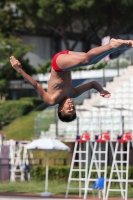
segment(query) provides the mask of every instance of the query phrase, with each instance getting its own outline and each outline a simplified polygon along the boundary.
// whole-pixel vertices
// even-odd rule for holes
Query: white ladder
[[[24,172],[23,165],[21,157],[22,150],[22,146],[18,144],[19,145],[10,146],[10,162],[11,166],[10,173],[10,181],[14,181],[17,179],[15,178],[22,180],[20,181],[24,181]]]
[[[10,181],[12,181],[12,182],[16,180],[17,179],[22,180],[20,181],[24,181],[24,164],[29,165],[29,161],[28,154],[25,144],[28,144],[26,143],[23,144],[23,141],[18,142],[17,146],[15,140],[14,142],[11,146],[10,144],[10,162],[11,166],[10,173]],[[32,158],[32,165],[33,163],[33,155],[31,151],[29,151],[30,158]],[[28,180],[30,180],[30,173],[28,173]]]
[[[95,141],[94,146],[94,147],[92,146],[93,149],[93,152],[91,160],[90,167],[87,180],[86,183],[84,197],[84,199],[87,199],[87,194],[89,189],[88,187],[90,182],[92,182],[96,181],[96,179],[101,177],[101,173],[104,173],[105,182],[104,185],[104,189],[102,190],[103,198],[104,200],[105,198],[106,183],[107,167],[107,161],[108,151],[108,147],[109,141],[105,141],[104,144],[105,144],[104,149],[102,149],[103,147],[101,146],[102,142]],[[97,172],[97,176],[99,177],[93,178],[91,176],[93,172]],[[101,165],[101,164],[105,165],[102,167],[104,167],[102,170]],[[95,169],[94,170],[94,165],[97,168]],[[103,159],[102,157],[101,155],[103,155]],[[99,196],[100,198],[100,193]],[[92,145],[92,142],[91,144]]]
[[[83,196],[82,195],[82,190],[86,189],[85,188],[85,184],[87,179],[88,171],[88,161],[89,145],[90,141],[88,140],[89,141],[81,142],[76,141],[75,143],[73,155],[71,164],[70,171],[68,179],[68,183],[66,191],[66,197],[65,195],[66,199],[68,196],[69,190],[79,190],[79,197]],[[72,181],[78,181],[79,183],[79,187],[77,188],[70,187],[71,180]],[[79,177],[77,178],[73,178],[72,175],[74,175],[74,172],[79,172]],[[77,163],[78,163],[78,168],[76,169],[74,168],[74,164]],[[76,155],[79,155],[79,159],[76,159]],[[83,144],[85,149],[83,151]],[[84,182],[84,187],[82,187],[82,185]],[[85,159],[82,158],[85,157]],[[84,172],[84,176],[83,174]]]
[[[109,193],[110,191],[121,192],[121,197],[125,200],[127,200],[128,196],[128,184],[129,180],[128,179],[129,163],[129,157],[130,147],[130,143],[133,141],[131,140],[126,141],[118,140],[116,143],[116,145],[113,157],[113,161],[111,169],[110,178],[109,178],[107,190],[106,195],[106,200],[108,199]],[[120,186],[120,189],[116,189],[110,188],[112,182],[118,182]],[[117,173],[118,179],[112,179],[113,173]],[[125,150],[123,150],[123,143],[125,143],[127,144],[127,148],[125,152]],[[123,169],[123,164],[126,164],[126,170]],[[120,160],[117,160],[117,155],[120,155]],[[123,155],[126,155],[126,160],[123,159]],[[116,167],[119,163],[120,164],[120,168]],[[124,173],[126,177],[125,178],[124,180]],[[133,182],[133,180],[130,180],[130,182]],[[125,183],[125,188],[123,184],[123,183]],[[119,148],[120,145],[120,150]]]

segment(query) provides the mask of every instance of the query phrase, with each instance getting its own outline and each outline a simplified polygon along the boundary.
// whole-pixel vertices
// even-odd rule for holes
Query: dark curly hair
[[[64,113],[65,112],[59,112],[58,110],[58,115],[59,119],[63,122],[70,122],[75,120],[77,116],[76,115],[76,111],[75,113],[70,115],[69,113],[69,115]]]

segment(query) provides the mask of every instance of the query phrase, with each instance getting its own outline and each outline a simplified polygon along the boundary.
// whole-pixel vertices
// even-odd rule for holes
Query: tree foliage
[[[116,32],[118,29],[126,27],[132,25],[132,22],[129,20],[133,19],[133,11],[132,13],[133,5],[133,1],[131,0],[123,0],[119,1],[111,0],[105,0],[101,1],[96,0],[92,1],[94,2],[91,8],[91,20],[97,23],[101,23],[99,24],[103,27],[105,27],[104,35],[109,35],[113,34],[114,29]]]
[[[18,36],[20,31],[26,31],[34,33],[41,29],[44,33],[49,30],[49,34],[60,37],[64,42],[66,49],[74,50],[75,47],[80,40],[84,41],[84,44],[93,43],[97,45],[101,45],[101,40],[104,36],[109,35],[115,37],[127,30],[128,27],[132,27],[133,9],[133,0],[104,0],[100,1],[96,0],[35,0],[25,0],[27,1],[19,0],[12,0],[14,1],[6,0],[1,0],[0,5],[0,32],[7,38],[11,38],[10,35]],[[27,66],[27,61],[23,59],[23,55],[27,52],[21,47],[17,44],[14,48],[13,52],[21,61],[23,65]],[[0,63],[4,63],[5,66],[7,62],[6,59],[9,55],[10,49],[7,50],[7,45],[4,52],[6,56],[4,62],[0,57]],[[42,71],[48,71],[49,64],[42,67]],[[75,41],[72,45],[69,41],[69,39],[73,39]],[[26,69],[29,74],[29,67]],[[85,50],[89,50],[88,46]],[[15,47],[18,45],[18,48]],[[10,40],[14,41],[13,39]]]
[[[95,37],[100,45],[101,41],[101,38],[107,35],[113,35],[117,34],[120,27],[124,29],[132,25],[133,13],[132,11],[133,7],[133,0],[123,0],[119,1],[113,0],[101,0],[103,1],[95,0],[58,0],[60,1],[52,0],[28,0],[26,1],[22,0],[16,1],[17,5],[21,11],[26,23],[26,27],[33,28],[45,29],[46,28],[50,30],[54,33],[62,38],[67,49],[73,50],[77,43],[81,40],[91,40]],[[68,41],[69,35],[76,41],[71,47]]]
[[[49,60],[43,65],[40,64],[39,67],[40,67],[37,71],[37,73],[44,74],[51,72],[51,60]]]
[[[23,19],[20,15],[20,13],[17,9],[15,2],[8,0],[1,0],[0,3],[0,33],[5,37],[9,37],[11,35],[17,35],[17,31],[24,29],[25,24],[24,17]]]
[[[20,17],[16,9],[16,8],[15,4],[11,1],[1,0],[0,3],[0,99],[4,96],[6,96],[9,81],[13,79],[17,79],[21,77],[20,76],[11,66],[9,60],[11,55],[15,56],[21,62],[23,67],[27,72],[27,73],[32,74],[36,72],[36,70],[29,64],[29,60],[24,57],[24,55],[28,52],[33,50],[35,46],[27,46],[23,44],[21,39],[18,34],[18,30],[20,30],[24,29],[24,24],[23,18]]]
[[[36,71],[31,65],[30,67],[29,61],[28,59],[24,59],[24,57],[23,57],[27,52],[32,51],[34,47],[32,46],[27,46],[22,44],[22,40],[18,38],[11,36],[7,38],[3,38],[1,35],[0,40],[0,77],[0,96],[2,96],[6,94],[6,90],[8,85],[8,82],[13,79],[17,79],[20,78],[20,74],[15,71],[11,66],[10,62],[9,61],[11,55],[14,55],[21,63],[24,69],[25,70],[26,70],[28,74],[32,74],[36,72]]]

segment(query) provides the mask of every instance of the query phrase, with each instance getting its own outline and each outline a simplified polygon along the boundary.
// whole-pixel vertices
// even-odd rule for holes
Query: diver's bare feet
[[[133,47],[133,40],[129,40],[115,39],[111,39],[110,42],[111,47],[114,49],[120,50],[124,50],[129,49]]]
[[[21,68],[21,63],[13,56],[10,57],[10,62],[13,68],[18,72],[20,72],[20,71],[22,67]]]

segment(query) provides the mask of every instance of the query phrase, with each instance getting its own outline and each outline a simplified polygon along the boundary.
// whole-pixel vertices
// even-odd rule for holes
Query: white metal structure
[[[26,147],[25,149],[25,145],[26,143],[22,141],[16,142],[15,140],[11,140],[9,141],[10,151],[10,163],[11,167],[10,172],[10,181],[14,182],[17,178],[18,179],[22,181],[24,181],[24,164],[29,165],[28,153]],[[34,159],[33,158],[33,155],[31,151],[30,153],[30,158]],[[27,178],[30,178],[30,176],[28,175],[29,177]]]
[[[21,157],[22,150],[22,146],[14,144],[15,145],[10,145],[10,160],[11,158],[10,162],[11,166],[10,173],[10,181],[12,181],[12,182],[16,180],[16,178],[21,179],[19,180],[24,181],[24,171],[22,162]]]
[[[82,190],[85,190],[85,186],[87,178],[88,172],[88,160],[89,154],[88,156],[90,144],[90,138],[86,138],[83,134],[82,136],[79,140],[78,138],[75,143],[73,155],[71,164],[70,171],[68,179],[68,183],[66,191],[66,199],[68,196],[69,190],[79,190],[79,197],[83,196],[82,195]],[[71,181],[78,181],[79,183],[79,187],[77,188],[70,187]],[[79,177],[75,178],[73,176],[75,172],[77,172],[79,173]],[[76,164],[78,165],[77,168],[74,168],[75,163]],[[76,154],[77,156],[79,158],[76,158]],[[84,150],[83,148],[84,145]],[[84,176],[83,174],[84,172]]]
[[[97,177],[100,178],[100,177],[104,177],[105,181],[103,190],[101,190],[103,195],[103,199],[107,200],[108,199],[109,191],[116,191],[121,193],[121,197],[125,200],[127,200],[128,188],[128,182],[133,182],[133,180],[128,180],[129,161],[130,143],[132,144],[133,143],[132,139],[131,134],[132,133],[128,132],[123,135],[121,140],[116,141],[112,141],[111,142],[109,133],[105,133],[100,136],[94,143],[94,146],[92,141],[88,140],[85,144],[90,144],[86,146],[86,150],[84,152],[81,147],[82,143],[80,143],[76,141],[72,160],[68,182],[66,193],[66,199],[68,196],[69,189],[75,190],[77,189],[79,190],[79,194],[80,198],[82,195],[82,191],[84,191],[84,199],[87,199],[87,195],[89,188],[87,187],[91,184],[90,183],[95,181]],[[111,178],[107,179],[107,174],[108,148],[110,144],[111,152],[113,157],[113,161],[111,171],[110,177]],[[93,153],[92,154],[89,172],[89,174],[87,165],[88,161],[89,146],[91,147]],[[111,183],[112,182],[118,182],[120,187],[120,189],[110,189]],[[70,185],[71,181],[78,181],[79,183],[79,187],[77,188],[71,188]],[[85,162],[82,157],[82,153],[86,153],[86,163],[85,169],[82,169],[82,163]],[[72,174],[76,171],[80,172],[79,173],[79,177],[77,178],[72,178]],[[127,142],[127,151],[123,150],[123,142]],[[74,165],[76,162],[80,164],[78,169],[74,169]],[[93,172],[97,172],[97,176],[96,178],[92,178],[91,176]],[[88,174],[87,178],[86,179],[86,175],[82,178],[82,172],[85,171],[86,169],[86,174]],[[118,179],[113,180],[113,173],[117,174]],[[79,160],[76,159],[76,153],[80,154],[79,155]],[[82,187],[82,182],[84,182],[86,187]],[[126,164],[126,170],[124,170],[123,165]],[[120,155],[120,159],[119,159],[115,156]],[[108,181],[108,187],[106,190],[106,185]],[[124,155],[126,155],[126,160],[124,160]],[[115,145],[115,149],[114,151],[113,142]],[[119,145],[121,145],[119,151]],[[126,178],[124,178],[125,176],[126,174]],[[99,192],[99,196],[100,198],[100,194]]]
[[[109,134],[103,135],[101,134],[100,138],[95,141],[93,149],[93,152],[92,156],[89,170],[88,177],[86,181],[85,191],[84,195],[84,199],[87,199],[87,195],[88,191],[89,190],[88,185],[90,185],[90,182],[92,182],[96,181],[96,179],[101,177],[102,173],[104,174],[103,176],[105,180],[107,176],[107,160],[108,152],[109,136],[110,138]],[[102,190],[103,198],[104,200],[105,198],[106,182],[106,180],[104,184],[104,189]],[[97,177],[96,178],[92,178],[91,176],[93,172],[95,172],[97,173]],[[100,146],[103,142],[105,145]],[[100,197],[100,194],[99,195]]]
[[[122,138],[117,141],[116,144],[115,150],[113,156],[113,161],[111,169],[110,178],[109,178],[107,190],[106,195],[106,200],[108,199],[109,193],[110,191],[117,192],[121,192],[121,197],[125,200],[129,199],[128,198],[128,182],[133,182],[133,180],[128,180],[129,164],[129,159],[130,147],[130,143],[132,143],[132,139],[130,131],[129,133],[125,133],[122,137]],[[114,182],[118,182],[120,185],[120,189],[115,189],[111,188],[111,183]],[[113,173],[116,173],[117,171],[117,176],[119,173],[118,179],[113,179]],[[126,149],[127,150],[124,150],[123,145],[125,142],[127,146]],[[117,159],[117,155],[121,156],[120,157],[120,160]],[[126,160],[124,160],[123,156],[126,155]],[[119,168],[115,166],[119,164]],[[124,163],[125,165],[125,170],[124,167]]]

